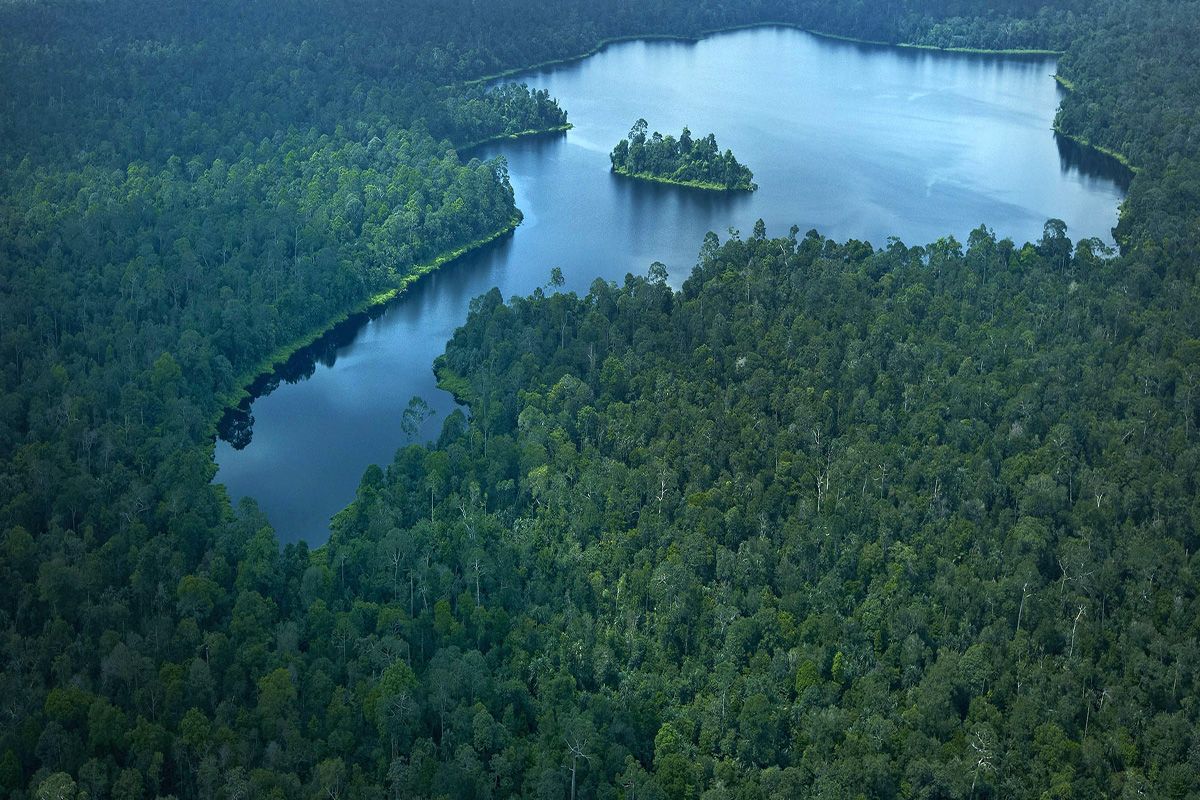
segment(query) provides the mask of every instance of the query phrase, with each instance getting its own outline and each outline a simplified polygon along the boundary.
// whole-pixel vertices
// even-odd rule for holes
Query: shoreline
[[[1061,88],[1068,92],[1075,92],[1076,88],[1075,84],[1067,78],[1056,72],[1052,77]]]
[[[1133,164],[1129,158],[1118,152],[1100,145],[1094,144],[1084,137],[1067,132],[1056,120],[1051,126],[1054,133],[1072,142],[1081,147],[1092,150],[1114,160],[1135,176],[1141,172],[1141,168]]]
[[[455,150],[460,153],[478,148],[496,142],[517,140],[523,138],[542,136],[558,133],[564,133],[574,128],[573,123],[567,122],[561,125],[538,129],[529,129],[510,134],[500,134],[473,142],[455,146]]]
[[[622,168],[613,167],[610,172],[626,178],[708,191],[729,192],[736,192],[740,191],[753,192],[757,187],[753,184],[754,188],[728,187],[722,184],[711,183],[702,181],[683,181],[659,176],[649,173],[634,173]]]
[[[507,69],[502,71],[463,81],[458,84],[448,84],[440,88],[452,88],[456,86],[471,86],[503,79],[524,73],[572,63],[583,60],[597,54],[610,45],[641,40],[650,41],[677,41],[694,43],[699,41],[702,37],[692,37],[683,35],[661,34],[617,36],[600,40],[594,47],[582,53],[549,60],[526,66]]]
[[[882,47],[899,48],[958,54],[1013,56],[1057,57],[1065,54],[1065,51],[1031,48],[1015,48],[997,49],[962,47],[943,47],[935,45],[867,39],[806,28],[797,23],[783,22],[762,22],[730,26],[704,31],[699,38],[721,33],[764,27],[778,27],[794,29],[819,37],[844,42]]]
[[[524,218],[518,208],[507,225],[489,235],[461,246],[423,264],[416,265],[393,286],[368,297],[349,309],[331,318],[319,329],[277,349],[259,362],[257,366],[239,376],[234,383],[239,387],[229,395],[218,398],[219,409],[210,421],[207,437],[211,451],[215,449],[220,421],[229,410],[238,407],[248,399],[256,399],[250,389],[258,380],[275,372],[297,353],[315,343],[334,329],[356,315],[368,313],[395,300],[415,282],[442,267],[514,232]]]
[[[443,358],[439,356],[434,360],[433,367],[437,387],[449,393],[458,404],[470,408],[471,402],[469,382],[465,377],[455,372],[445,365]]]
[[[515,231],[523,217],[519,208],[508,225],[489,236],[462,246],[425,264],[417,265],[393,287],[367,298],[352,308],[333,317],[320,328],[288,345],[279,348],[235,381],[237,389],[228,395],[217,398],[218,409],[209,424],[208,442],[215,449],[218,425],[227,411],[254,397],[250,389],[261,378],[273,373],[297,352],[309,346],[354,315],[368,312],[397,298],[415,281],[446,264]],[[1064,51],[1029,49],[942,48],[938,46],[870,40],[810,29],[796,23],[773,21],[762,21],[703,30],[695,36],[674,34],[635,34],[603,39],[583,53],[510,69],[442,87],[470,86],[584,60],[599,53],[611,45],[635,41],[672,41],[696,43],[707,37],[744,30],[775,27],[797,30],[817,37],[854,44],[972,55],[1059,57]],[[575,126],[568,122],[561,126],[503,134],[455,147],[461,153],[492,143],[568,131]],[[679,181],[614,169],[613,173],[632,179],[709,191],[753,191],[694,181]],[[1063,130],[1056,122],[1053,126],[1054,132],[1082,147],[1090,149],[1113,159],[1136,175],[1141,170],[1121,154]],[[1056,73],[1052,76],[1066,91],[1075,91],[1074,83]]]
[[[525,73],[568,64],[583,60],[597,54],[611,45],[635,41],[674,41],[695,43],[714,35],[758,28],[776,27],[797,30],[817,37],[850,43],[936,52],[975,55],[1058,57],[1064,55],[1065,51],[1045,49],[996,49],[957,47],[948,48],[932,45],[865,39],[807,28],[797,23],[774,21],[764,21],[726,26],[704,30],[695,35],[663,34],[626,35],[602,39],[595,46],[581,53],[548,60],[524,67],[516,67],[466,80],[458,84],[448,84],[440,88],[451,88],[457,85],[470,86],[486,83]]]

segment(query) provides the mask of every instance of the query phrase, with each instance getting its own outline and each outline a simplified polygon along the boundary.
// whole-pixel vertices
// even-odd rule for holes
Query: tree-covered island
[[[610,155],[613,171],[624,176],[696,188],[721,191],[753,191],[757,189],[751,170],[738,162],[730,150],[721,152],[712,133],[700,138],[693,138],[688,128],[684,127],[678,139],[655,132],[648,136],[648,122],[639,118],[632,128],[627,138],[619,142]]]

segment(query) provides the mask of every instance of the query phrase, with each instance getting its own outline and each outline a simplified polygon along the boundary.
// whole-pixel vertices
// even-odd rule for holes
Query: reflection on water
[[[1058,95],[1053,60],[950,54],[831,41],[790,29],[762,28],[713,36],[698,43],[632,42],[612,46],[583,61],[518,77],[559,97],[576,128],[564,134],[484,145],[463,157],[505,156],[524,221],[514,234],[427,275],[387,307],[349,319],[250,388],[255,399],[225,416],[217,446],[218,478],[236,498],[247,494],[258,501],[284,541],[324,542],[329,517],[350,501],[367,464],[386,464],[407,440],[400,418],[411,396],[423,397],[435,413],[419,433],[433,438],[456,405],[437,385],[430,365],[465,318],[470,300],[496,286],[506,298],[545,285],[552,267],[562,267],[568,291],[585,292],[596,277],[621,283],[627,273],[644,274],[651,261],[664,262],[676,287],[689,273],[706,232],[749,231],[761,217],[770,235],[814,228],[836,239],[854,238],[881,246],[893,235],[918,245],[951,233],[963,240],[980,222],[1018,241],[1037,239],[1047,217],[1066,220],[1072,238],[1109,235],[1129,175],[1116,163],[1050,133]],[[640,116],[654,129],[677,135],[685,124],[698,136],[711,132],[753,170],[760,190],[752,194],[707,192],[621,178],[609,172],[608,152]]]
[[[1115,185],[1127,193],[1133,174],[1131,170],[1115,158],[1093,148],[1084,146],[1065,136],[1055,134],[1055,140],[1062,165],[1063,173],[1085,181],[1093,181],[1098,185]]]
[[[250,444],[253,438],[254,417],[251,411],[254,401],[267,397],[284,384],[296,384],[311,378],[319,367],[334,368],[340,353],[344,354],[367,329],[369,323],[387,314],[394,304],[402,303],[411,308],[419,308],[429,295],[430,276],[410,286],[405,294],[389,302],[352,315],[326,332],[311,344],[298,350],[273,371],[259,375],[247,388],[248,395],[236,406],[227,409],[218,424],[217,436],[234,450],[242,450]],[[485,250],[465,256],[442,266],[440,272],[456,272],[466,285],[471,283],[471,277],[503,261],[514,234],[510,233],[489,244]]]

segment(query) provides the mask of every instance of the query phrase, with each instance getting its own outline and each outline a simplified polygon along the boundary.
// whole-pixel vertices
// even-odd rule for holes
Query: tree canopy
[[[1197,437],[1200,375],[1198,2],[911,0],[882,4],[849,0],[449,2],[51,0],[0,4],[0,690],[0,794],[14,798],[471,797],[1195,797],[1197,777]],[[464,159],[458,149],[487,138],[565,126],[565,113],[538,89],[469,81],[587,52],[615,36],[679,35],[768,20],[871,41],[957,47],[1061,49],[1059,131],[1124,156],[1136,170],[1117,230],[1118,254],[1051,221],[1038,243],[1009,243],[981,227],[964,243],[833,243],[816,234],[704,241],[695,274],[675,293],[659,270],[587,293],[480,298],[438,368],[471,409],[445,419],[439,442],[405,448],[386,469],[371,468],[324,548],[280,544],[252,501],[233,506],[213,480],[212,423],[257,369],[443,256],[508,229],[519,218],[504,163]]]
[[[700,138],[693,138],[688,128],[684,127],[678,140],[669,135],[665,137],[656,131],[647,136],[648,124],[645,119],[638,119],[626,139],[619,141],[610,155],[613,172],[627,176],[704,189],[753,191],[757,189],[751,169],[739,163],[729,149],[722,154],[712,133]]]

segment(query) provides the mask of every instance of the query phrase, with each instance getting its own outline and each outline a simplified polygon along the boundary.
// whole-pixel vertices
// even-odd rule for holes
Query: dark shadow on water
[[[738,217],[737,209],[751,204],[751,192],[718,192],[685,186],[674,186],[608,173],[614,192],[629,212],[628,226],[633,240],[650,241],[661,234],[665,219],[701,219],[704,229],[720,228],[717,233],[724,239],[726,222]],[[667,265],[682,270],[683,275],[690,273],[690,264]],[[700,251],[701,240],[696,239],[694,253]]]
[[[1134,173],[1127,167],[1115,158],[1094,148],[1082,145],[1067,137],[1055,133],[1054,135],[1061,161],[1062,174],[1078,174],[1090,181],[1111,182],[1116,184],[1123,194],[1127,193]]]
[[[1042,53],[1024,53],[978,52],[967,50],[948,50],[931,47],[905,46],[880,42],[863,41],[808,32],[815,44],[826,50],[840,50],[863,54],[892,56],[898,60],[917,63],[925,61],[960,61],[965,58],[977,63],[994,63],[1009,66],[1022,62],[1032,65],[1055,61],[1055,55]],[[796,30],[788,26],[762,26],[772,30]]]
[[[457,150],[460,160],[467,162],[474,158],[485,161],[495,156],[494,150],[502,147],[510,152],[516,148],[525,149],[535,152],[541,152],[550,147],[556,147],[564,143],[567,137],[567,131],[551,131],[525,135],[515,139],[501,139]]]
[[[623,176],[610,171],[610,176],[618,196],[640,214],[663,208],[667,204],[677,204],[680,209],[690,215],[708,216],[718,211],[727,211],[749,202],[752,193],[743,191],[719,191],[667,184]]]
[[[661,230],[662,216],[667,213],[672,216],[704,220],[710,224],[715,219],[734,219],[736,209],[750,205],[752,193],[743,191],[718,191],[658,183],[625,176],[610,171],[609,176],[616,196],[629,211],[629,226],[635,237],[641,239]],[[697,251],[702,242],[696,241]],[[725,236],[724,229],[718,233]]]
[[[472,288],[480,285],[482,279],[507,263],[513,246],[515,231],[477,251],[465,255],[455,262],[431,274],[411,287],[405,295],[404,304],[390,304],[385,313],[403,313],[418,319],[430,306],[437,307],[447,300],[461,300],[468,295],[473,296],[480,292]]]
[[[488,87],[510,83],[526,83],[535,87],[537,82],[561,70],[577,67],[581,62],[602,57],[608,51],[616,47],[638,45],[662,49],[674,49],[683,50],[694,49],[706,36],[697,39],[687,38],[678,38],[673,36],[659,37],[650,35],[612,41],[603,44],[591,53],[565,59],[561,62],[533,68],[515,75],[509,75],[489,81]]]
[[[227,409],[218,425],[218,435],[220,439],[227,442],[236,450],[242,450],[251,443],[254,418],[249,408],[250,399],[237,407]]]
[[[229,443],[234,450],[242,450],[252,442],[254,418],[251,409],[255,400],[270,395],[283,383],[294,384],[309,379],[315,374],[318,364],[329,368],[335,365],[339,353],[350,347],[366,329],[368,323],[401,308],[409,312],[419,312],[437,288],[436,278],[446,272],[453,272],[453,286],[471,285],[472,277],[487,272],[505,259],[512,244],[511,232],[483,248],[466,254],[416,281],[404,292],[386,303],[352,315],[329,330],[310,345],[294,352],[284,363],[270,372],[258,376],[247,388],[248,395],[237,406],[226,409],[217,427],[218,438]]]

